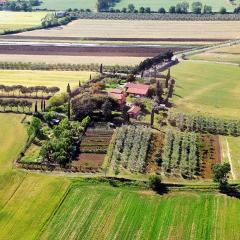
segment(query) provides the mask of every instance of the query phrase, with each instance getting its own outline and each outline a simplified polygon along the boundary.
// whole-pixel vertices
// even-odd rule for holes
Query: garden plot
[[[94,172],[99,171],[102,165],[110,143],[112,136],[113,132],[114,131],[105,127],[104,127],[102,128],[89,128],[86,132],[81,142],[80,147],[80,153],[76,161],[73,162],[72,165],[82,172]]]

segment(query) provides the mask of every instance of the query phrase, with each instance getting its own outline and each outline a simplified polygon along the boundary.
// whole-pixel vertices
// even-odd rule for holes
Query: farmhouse
[[[149,85],[141,84],[128,83],[125,85],[126,91],[129,94],[131,94],[135,96],[139,96],[143,97],[144,96],[146,97],[148,95],[149,89]]]
[[[141,108],[139,106],[133,105],[128,111],[129,117],[133,118],[137,118],[141,113]]]
[[[126,101],[126,100],[123,90],[119,89],[113,89],[109,94],[109,96],[117,100],[120,105],[124,105]]]

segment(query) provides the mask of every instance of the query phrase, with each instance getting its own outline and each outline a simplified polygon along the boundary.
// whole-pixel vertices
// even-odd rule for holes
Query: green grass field
[[[221,139],[221,143],[222,157],[224,161],[229,162],[230,162],[232,169],[232,174],[233,179],[237,180],[240,179],[240,137],[225,137],[223,136],[219,139]]]
[[[147,1],[143,0],[121,0],[120,2],[116,4],[115,8],[118,9],[123,9],[121,8],[126,7],[130,4],[134,4],[137,10],[138,9],[143,6],[144,7],[149,7],[153,10],[157,10],[156,11],[161,7],[163,7],[168,11],[171,5],[172,6],[173,6],[182,1],[177,0],[171,0],[173,1],[165,0],[151,0]],[[215,11],[219,11],[221,7],[224,7],[230,11],[234,9],[234,8],[230,3],[229,1],[223,0],[217,0],[219,1],[213,0],[201,0],[200,2],[204,5],[208,5],[212,6],[214,12]],[[191,12],[191,4],[195,1],[193,0],[188,0],[185,2],[188,2],[190,6],[190,9],[189,9]]]
[[[172,68],[172,74],[176,81],[174,102],[176,105],[177,110],[189,113],[195,113],[206,114],[218,117],[238,119],[240,118],[240,110],[239,106],[240,96],[239,67],[225,64],[220,64],[204,62],[184,61]]]
[[[65,10],[70,8],[75,9],[73,8],[82,9],[88,9],[95,10],[96,6],[96,0],[72,0],[68,1],[62,0],[45,0],[41,1],[44,3],[37,7],[42,9],[46,8],[49,10]]]
[[[41,19],[48,13],[46,12],[17,12],[5,11],[1,11],[0,14],[0,34],[5,30],[16,30],[25,28],[29,28],[39,26],[41,25]]]
[[[239,200],[230,198],[222,195],[190,193],[174,193],[161,197],[149,194],[149,192],[136,192],[132,190],[120,189],[114,189],[110,187],[88,186],[85,187],[80,185],[72,188],[65,200],[42,234],[41,239],[127,239],[186,239],[240,239],[238,232],[238,224],[240,220],[240,215],[235,213],[240,210],[240,204]]]
[[[103,183],[92,183],[76,179],[72,180],[64,176],[59,177],[51,175],[27,172],[12,168],[12,163],[16,156],[21,150],[27,138],[24,124],[20,123],[24,115],[0,114],[0,125],[1,129],[0,142],[0,239],[18,240],[27,239],[99,239],[171,239],[186,240],[191,239],[208,240],[239,240],[240,206],[239,200],[215,193],[183,192],[173,192],[163,196],[159,196],[149,191],[144,191],[136,187],[123,187],[115,188]]]
[[[34,86],[38,85],[51,86],[55,86],[59,87],[63,92],[66,89],[68,82],[72,88],[78,86],[80,80],[82,82],[89,80],[90,73],[93,77],[94,76],[95,72],[81,71],[73,71],[75,72],[69,71],[39,71],[19,70],[0,70],[0,80],[1,84],[10,85],[14,85],[21,84],[25,86]]]

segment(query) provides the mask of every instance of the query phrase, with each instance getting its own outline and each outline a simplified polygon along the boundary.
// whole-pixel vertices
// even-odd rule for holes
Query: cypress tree
[[[37,100],[35,103],[35,112],[38,112]]]
[[[158,102],[161,103],[163,102],[163,96],[162,98],[163,92],[163,90],[159,80],[158,80],[156,84],[156,94]]]
[[[41,111],[43,111],[43,98],[41,101]]]
[[[46,107],[45,100],[43,102],[43,111],[45,112]]]
[[[71,95],[71,91],[70,84],[68,82],[67,88],[67,92],[69,96]]]
[[[103,65],[101,63],[99,71],[102,75],[103,71]]]

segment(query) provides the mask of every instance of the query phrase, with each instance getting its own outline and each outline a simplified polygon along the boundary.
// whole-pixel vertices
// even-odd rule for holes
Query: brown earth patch
[[[38,45],[8,45],[0,45],[0,54],[11,54],[34,55],[53,55],[76,56],[120,56],[125,57],[123,56],[132,57],[151,57],[170,50],[175,52],[184,50],[186,48],[182,47],[140,47],[136,46],[132,47],[118,46],[65,46],[46,45],[44,46]]]
[[[212,167],[214,164],[221,163],[221,153],[219,136],[215,136],[205,135],[201,137],[204,145],[203,148],[200,153],[200,157],[202,158],[202,162],[200,166],[200,168],[201,176],[206,179],[209,179],[213,177]]]

